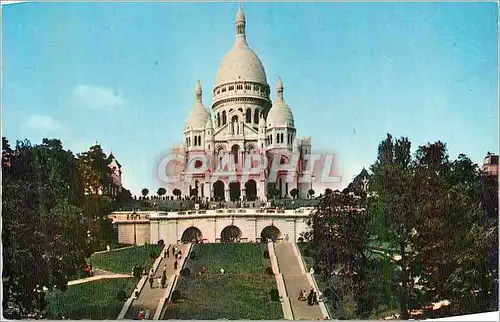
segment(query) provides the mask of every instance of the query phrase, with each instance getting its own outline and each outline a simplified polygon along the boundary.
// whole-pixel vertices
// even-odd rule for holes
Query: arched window
[[[254,112],[254,123],[257,124],[259,123],[259,111],[257,108]]]
[[[223,111],[222,114],[222,123],[224,126],[227,122],[227,120],[226,111]]]
[[[238,116],[235,115],[233,116],[231,121],[234,123],[236,122],[237,124],[238,120]]]
[[[234,163],[237,164],[238,162],[238,156],[239,150],[239,146],[235,144],[235,145],[232,146],[231,151],[233,155],[234,159]]]
[[[284,135],[285,134],[281,133],[280,143],[284,143]]]
[[[276,135],[276,143],[279,144],[280,142],[280,136],[278,132]]]
[[[251,85],[249,84],[245,84],[245,89],[247,90],[251,90]]]
[[[198,142],[200,146],[202,145],[201,142],[201,135],[199,135],[198,138]]]
[[[252,112],[250,108],[249,107],[246,111],[246,123],[251,123],[252,117]]]
[[[234,85],[230,85],[228,88],[229,91],[234,91]]]
[[[220,113],[217,113],[217,125],[219,128],[221,124],[220,120],[221,122],[220,117]]]

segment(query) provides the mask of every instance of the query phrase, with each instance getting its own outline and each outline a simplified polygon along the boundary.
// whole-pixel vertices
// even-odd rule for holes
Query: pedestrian
[[[153,289],[154,278],[152,273],[149,277],[149,280],[150,288]]]
[[[220,272],[222,273],[220,274],[224,274],[225,271],[224,268],[221,268]]]
[[[172,247],[172,255],[175,256],[176,251],[176,247],[174,247],[176,246]]]
[[[164,250],[164,254],[163,258],[167,258],[168,256],[168,250]]]
[[[317,294],[314,290],[313,292],[313,296],[312,300],[314,306],[315,305],[318,303]]]
[[[149,308],[146,308],[145,312],[144,313],[144,319],[148,320],[150,318],[151,312]]]
[[[137,315],[138,320],[143,320],[144,318],[144,310],[141,308],[138,313],[138,317]]]
[[[177,260],[174,262],[174,270],[177,270],[178,263]]]
[[[162,274],[160,281],[161,285],[161,288],[164,289],[166,284],[166,274]]]
[[[313,305],[313,292],[312,288],[311,288],[309,293],[307,297],[307,301],[308,305]]]
[[[159,276],[157,277],[158,283],[158,288],[162,288],[162,280],[161,276]]]
[[[165,274],[166,276],[167,267],[165,264],[163,268],[162,274]]]

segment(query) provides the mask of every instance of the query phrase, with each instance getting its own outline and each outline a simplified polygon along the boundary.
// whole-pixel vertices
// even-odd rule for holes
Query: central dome
[[[251,49],[246,46],[241,46],[235,45],[224,58],[222,62],[217,76],[216,83],[218,85],[239,80],[252,81],[263,83],[267,83],[265,71],[261,61],[255,53]]]
[[[249,48],[246,41],[245,26],[246,23],[244,14],[241,8],[239,8],[236,18],[236,42],[233,47],[224,58],[220,66],[216,81],[216,86],[223,84],[240,80],[247,81],[252,81],[267,84],[266,74],[262,63],[254,51]]]

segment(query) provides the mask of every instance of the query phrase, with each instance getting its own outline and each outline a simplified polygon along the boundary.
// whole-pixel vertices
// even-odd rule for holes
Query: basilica
[[[184,160],[175,172],[176,179],[169,184],[168,190],[179,189],[183,196],[197,197],[219,201],[226,200],[267,200],[270,195],[279,198],[286,198],[297,192],[299,197],[305,197],[311,186],[305,155],[311,153],[311,137],[298,138],[292,111],[285,101],[283,81],[279,78],[276,82],[276,93],[271,100],[271,91],[262,62],[247,43],[245,14],[240,6],[237,13],[235,25],[236,37],[234,44],[221,63],[212,93],[214,99],[208,110],[202,102],[202,88],[199,81],[195,86],[195,100],[184,128],[184,142],[173,147],[173,152],[182,156]],[[221,169],[224,165],[224,157],[230,160],[234,167],[234,176],[221,176]],[[273,176],[270,169],[273,162],[290,165]],[[261,158],[268,162],[247,163],[251,155],[253,160]],[[244,164],[250,164],[251,169]]]

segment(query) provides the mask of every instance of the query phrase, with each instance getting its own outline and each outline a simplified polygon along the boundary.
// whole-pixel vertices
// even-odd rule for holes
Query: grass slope
[[[138,278],[121,278],[117,279],[106,279],[69,286],[66,292],[55,291],[48,294],[48,309],[50,318],[55,319],[59,313],[72,320],[79,319],[106,320],[104,319],[116,319],[123,306],[124,302],[117,300],[117,293],[124,290],[127,295],[130,295],[138,282]]]
[[[196,259],[187,261],[186,265],[192,272],[189,278],[180,277],[176,289],[181,292],[182,298],[179,303],[171,304],[167,307],[164,319],[232,319],[271,320],[284,319],[280,303],[271,301],[269,293],[271,289],[276,288],[275,275],[267,275],[264,270],[271,265],[269,259],[263,258],[263,252],[268,249],[266,244],[197,244],[193,250],[196,255]],[[207,267],[208,273],[203,275],[197,275],[203,265]],[[225,274],[220,274],[220,268],[224,268]]]
[[[91,257],[92,264],[94,268],[99,268],[117,273],[131,274],[133,267],[137,265],[142,267],[146,266],[147,268],[151,267],[155,259],[160,253],[162,248],[156,245],[144,245],[131,248],[113,250],[113,251],[94,254]],[[156,254],[154,258],[150,258],[152,253]]]

